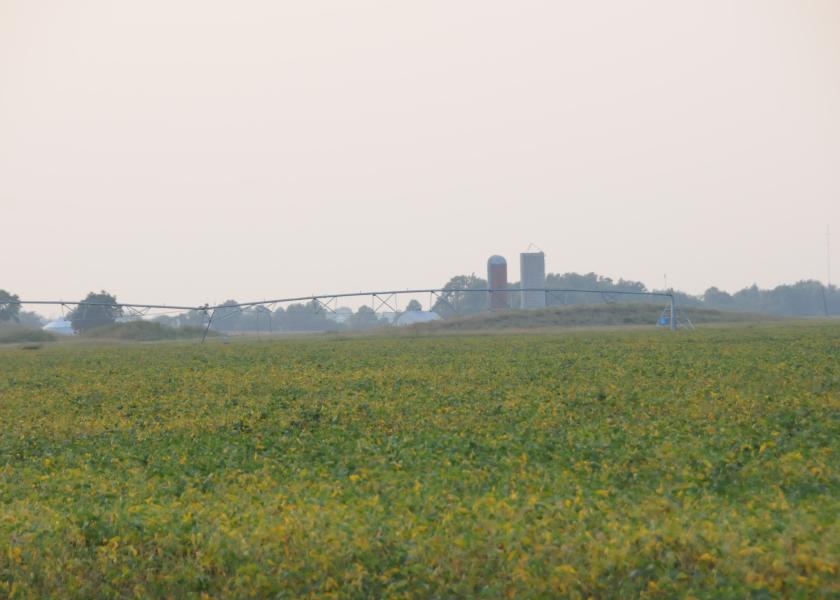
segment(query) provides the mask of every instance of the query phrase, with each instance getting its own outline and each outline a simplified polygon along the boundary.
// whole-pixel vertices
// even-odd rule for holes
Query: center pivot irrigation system
[[[677,315],[674,291],[656,292],[575,289],[571,288],[519,288],[513,289],[465,288],[424,288],[422,289],[392,290],[327,294],[271,299],[259,301],[213,305],[186,306],[134,303],[113,303],[57,300],[14,300],[6,303],[21,305],[55,305],[63,308],[73,306],[105,306],[114,308],[127,309],[130,317],[142,318],[152,310],[183,311],[199,311],[209,316],[202,340],[204,341],[218,311],[232,311],[261,306],[267,306],[297,302],[310,302],[323,311],[335,313],[339,298],[371,297],[374,313],[386,309],[398,313],[396,300],[398,296],[429,294],[431,307],[433,297],[457,310],[448,297],[457,293],[481,293],[485,294],[529,292],[544,292],[547,300],[552,297],[558,300],[565,301],[560,295],[570,293],[599,294],[608,302],[615,301],[615,296],[639,296],[667,298],[669,302],[667,322],[671,331],[677,331]]]

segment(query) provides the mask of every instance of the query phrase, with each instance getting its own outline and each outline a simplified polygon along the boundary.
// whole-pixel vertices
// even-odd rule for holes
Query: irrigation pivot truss
[[[614,301],[616,296],[635,296],[667,298],[669,302],[669,327],[674,332],[677,327],[677,319],[675,297],[674,291],[660,292],[579,289],[571,288],[520,288],[510,289],[470,288],[422,288],[418,289],[372,291],[313,295],[271,299],[257,301],[211,305],[186,306],[159,304],[129,303],[113,303],[55,300],[5,300],[3,304],[30,305],[55,305],[64,308],[74,306],[105,306],[123,309],[127,309],[132,317],[144,317],[152,310],[183,311],[199,311],[209,316],[202,341],[204,341],[218,311],[229,311],[227,315],[234,314],[245,308],[251,308],[299,302],[308,302],[327,312],[336,312],[338,299],[365,297],[370,297],[375,313],[385,308],[398,313],[396,300],[398,296],[429,294],[430,300],[434,298],[452,306],[449,300],[449,295],[464,293],[477,293],[490,294],[498,292],[544,292],[547,297],[559,298],[556,294],[577,293],[601,295],[607,302]]]
[[[114,303],[83,301],[47,300],[2,300],[0,304],[29,305],[52,305],[65,307],[85,305],[88,306],[106,306],[116,308],[127,308],[127,309],[147,312],[152,309],[163,309],[179,311],[190,310],[200,310],[214,307],[202,306],[185,306],[135,303]]]

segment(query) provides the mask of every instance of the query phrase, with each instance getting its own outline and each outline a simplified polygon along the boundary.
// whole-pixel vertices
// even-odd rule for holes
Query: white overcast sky
[[[592,1],[242,1],[0,1],[0,286],[27,298],[76,298],[103,287],[125,301],[196,303],[314,293],[442,285],[452,274],[485,272],[486,258],[495,252],[508,258],[510,280],[519,279],[518,254],[532,242],[545,250],[549,272],[585,271],[640,280],[655,288],[668,284],[696,294],[713,285],[732,291],[755,283],[766,287],[805,278],[826,279],[826,225],[835,232],[832,254],[840,280],[840,1]]]

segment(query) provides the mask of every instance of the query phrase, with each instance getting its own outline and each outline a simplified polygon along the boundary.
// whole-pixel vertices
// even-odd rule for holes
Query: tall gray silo
[[[523,290],[528,289],[537,289],[541,290],[545,288],[545,260],[543,252],[526,252],[520,254],[520,270],[521,286]],[[545,291],[523,291],[521,295],[521,308],[528,309],[544,308],[546,305]]]

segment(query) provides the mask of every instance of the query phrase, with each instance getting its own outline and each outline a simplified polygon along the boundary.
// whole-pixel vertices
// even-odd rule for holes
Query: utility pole
[[[828,224],[826,227],[826,256],[827,264],[826,262],[827,272],[827,287],[830,291],[831,285],[831,264],[830,241],[830,227]]]
[[[677,326],[676,319],[677,318],[675,302],[675,296],[673,290],[670,290],[670,330],[673,332],[677,330]]]

